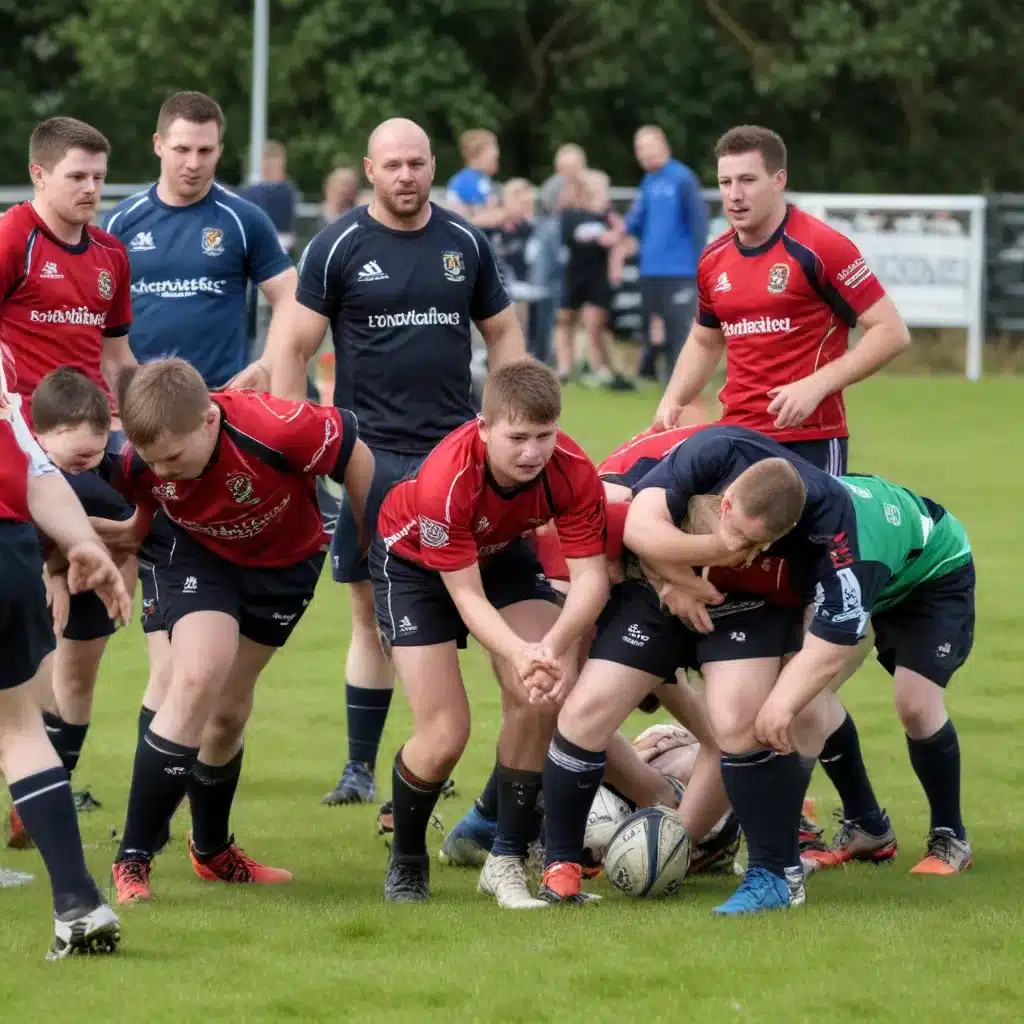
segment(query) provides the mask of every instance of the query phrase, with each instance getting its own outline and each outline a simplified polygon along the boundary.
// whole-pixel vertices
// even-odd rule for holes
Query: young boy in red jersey
[[[527,846],[536,827],[535,807],[547,747],[561,702],[575,681],[580,637],[594,624],[609,594],[605,555],[605,497],[595,468],[577,444],[557,429],[562,399],[557,379],[549,368],[529,359],[507,363],[488,375],[480,418],[451,432],[427,458],[415,478],[396,484],[382,505],[370,559],[379,626],[412,709],[415,731],[396,757],[393,774],[394,843],[384,892],[387,900],[416,903],[430,898],[426,829],[443,784],[462,753],[469,736],[469,709],[457,655],[470,633],[489,651],[502,691],[504,714],[497,761],[497,836],[481,875],[480,890],[508,909],[543,906],[529,894],[524,869]],[[522,534],[553,518],[569,568],[571,588],[562,609]]]
[[[161,832],[187,790],[194,824],[188,847],[194,871],[203,879],[268,884],[290,881],[291,873],[256,863],[238,848],[228,830],[230,811],[241,768],[243,738],[256,680],[277,649],[284,645],[313,597],[328,542],[316,498],[316,477],[327,474],[344,485],[360,513],[372,472],[372,455],[357,437],[356,419],[350,412],[248,392],[209,393],[198,371],[182,360],[166,358],[140,368],[123,392],[121,416],[130,443],[122,453],[119,488],[138,508],[130,524],[109,524],[103,535],[114,545],[144,534],[156,503],[164,509],[175,537],[167,560],[155,567],[161,614],[171,635],[172,677],[167,695],[137,749],[125,829],[113,872],[119,904],[152,898],[149,878],[152,856]]]

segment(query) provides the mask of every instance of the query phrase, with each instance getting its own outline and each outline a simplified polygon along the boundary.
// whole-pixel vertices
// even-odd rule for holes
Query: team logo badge
[[[99,295],[106,300],[111,300],[113,293],[113,283],[111,275],[108,271],[103,270],[98,273],[97,286]]]
[[[783,263],[779,263],[774,265],[770,268],[768,278],[767,291],[772,294],[779,294],[785,291],[788,281],[790,269],[788,264]]]
[[[434,549],[445,547],[449,542],[449,534],[445,525],[422,515],[418,519],[420,539],[423,546]]]
[[[442,252],[442,261],[445,278],[451,282],[460,282],[465,280],[465,268],[463,256],[462,252],[450,251]]]
[[[224,237],[224,233],[222,229],[208,227],[203,229],[202,236],[202,250],[205,255],[210,256],[220,256],[224,251],[223,241]]]
[[[152,494],[158,500],[176,500],[177,498],[175,482],[164,482],[152,488]]]
[[[145,618],[149,618],[155,613],[156,609],[155,599],[150,598],[144,598],[142,604],[142,613]]]
[[[226,483],[233,500],[240,505],[250,505],[257,504],[260,499],[254,495],[253,481],[247,474],[237,473],[228,477]]]

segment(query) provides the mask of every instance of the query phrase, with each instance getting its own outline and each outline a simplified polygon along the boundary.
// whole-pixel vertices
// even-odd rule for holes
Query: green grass
[[[962,741],[966,814],[977,862],[969,875],[949,880],[908,876],[928,825],[924,800],[910,768],[887,677],[872,664],[843,691],[858,723],[869,769],[897,830],[904,851],[891,868],[860,867],[813,878],[804,909],[754,920],[712,921],[709,911],[735,884],[729,879],[689,882],[676,900],[646,903],[611,894],[597,907],[516,915],[475,894],[476,874],[434,866],[434,901],[425,907],[386,907],[381,897],[386,850],[374,830],[375,807],[327,809],[317,804],[346,759],[342,665],[348,626],[344,591],[326,580],[295,638],[261,680],[233,827],[252,854],[296,871],[296,884],[277,891],[210,886],[194,878],[183,850],[184,814],[175,821],[176,842],[155,864],[156,903],[124,910],[121,957],[47,965],[49,895],[37,854],[0,853],[0,864],[36,871],[34,885],[0,892],[0,1001],[21,1019],[176,1021],[584,1022],[698,1019],[716,1022],[1019,1020],[1024,989],[1019,968],[1023,933],[1018,868],[1024,837],[1020,797],[1024,780],[1018,739],[1024,729],[1024,699],[1019,690],[1024,648],[1017,583],[1024,569],[1018,531],[1024,484],[1018,469],[1024,434],[1017,381],[889,378],[862,383],[851,394],[852,468],[887,475],[945,503],[965,522],[976,548],[979,580],[977,645],[974,656],[952,685],[948,701]],[[147,672],[137,624],[115,640],[99,686],[94,723],[78,776],[105,804],[82,822],[91,868],[105,880],[114,850],[109,831],[121,827],[134,747],[135,719]],[[572,390],[563,425],[597,458],[647,423],[657,398],[652,392],[610,396]],[[497,690],[477,649],[464,659],[476,730],[456,775],[459,796],[438,808],[449,827],[474,798],[492,762],[499,707]],[[399,696],[387,729],[381,763],[385,792],[391,757],[406,733],[409,717]],[[811,788],[826,813],[836,798],[820,770]]]

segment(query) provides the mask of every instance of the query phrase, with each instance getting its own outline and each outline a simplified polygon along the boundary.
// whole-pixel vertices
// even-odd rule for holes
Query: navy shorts
[[[802,609],[772,604],[757,596],[732,595],[724,605],[711,610],[715,628],[711,634],[701,634],[684,625],[677,617],[663,609],[655,591],[645,582],[628,580],[613,587],[610,598],[597,623],[597,635],[588,655],[592,659],[601,659],[642,671],[667,681],[673,681],[677,669],[697,668],[712,662],[784,656],[799,649],[802,643]]]
[[[218,556],[172,525],[174,540],[169,558],[162,564],[154,565],[152,574],[158,601],[158,610],[168,632],[172,633],[176,623],[189,614],[200,611],[218,611],[229,615],[238,622],[240,634],[253,642],[273,648],[283,647],[313,598],[325,556],[325,551],[289,567],[273,568],[239,566]]]
[[[909,668],[945,689],[956,670],[967,660],[973,646],[975,618],[975,569],[973,560],[953,572],[927,581],[912,590],[902,602],[872,617],[878,661],[891,675],[897,667]]]
[[[360,556],[358,549],[359,531],[347,493],[342,499],[337,523],[331,544],[330,554],[333,580],[341,583],[364,582],[370,579],[370,571],[366,555]],[[426,457],[426,453],[419,455],[400,454],[380,449],[372,449],[375,462],[374,474],[367,499],[366,515],[370,532],[375,532],[376,522],[381,505],[389,489],[400,481],[414,475]]]
[[[108,637],[114,633],[116,628],[114,623],[110,618],[101,599],[94,592],[84,592],[70,596],[68,621],[63,634],[64,639],[79,641],[89,641]]]
[[[154,517],[150,533],[142,545],[138,553],[138,572],[142,598],[142,608],[141,623],[144,634],[148,634],[168,630],[160,610],[160,588],[156,573],[157,567],[166,563],[170,556],[175,537],[171,524],[162,509],[158,509]]]
[[[369,556],[378,624],[383,640],[391,646],[427,646],[454,641],[463,649],[466,645],[469,633],[438,572],[425,568],[387,552],[379,534],[371,547]],[[539,600],[558,605],[558,596],[548,581],[538,560],[526,542],[520,539],[487,561],[480,569],[487,600],[498,610],[524,601]]]
[[[55,639],[43,581],[43,562],[38,533],[30,524],[2,521],[0,525],[0,690],[12,689],[34,678],[43,659],[54,649]]]
[[[846,475],[848,468],[848,438],[837,438],[787,442],[782,446],[818,468],[836,476]]]

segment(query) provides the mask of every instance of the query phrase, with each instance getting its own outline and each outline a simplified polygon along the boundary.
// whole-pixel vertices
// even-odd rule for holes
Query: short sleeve
[[[477,322],[491,318],[501,312],[509,306],[511,301],[503,283],[491,244],[483,233],[473,228],[479,251],[479,266],[470,303],[471,318]]]
[[[812,616],[808,629],[811,634],[827,642],[844,646],[852,646],[858,643],[866,633],[872,607],[891,575],[887,567],[878,562],[857,561],[837,570],[828,570],[816,583],[812,608]]]
[[[854,324],[857,318],[885,295],[885,290],[864,259],[856,245],[848,238],[839,232],[830,229],[818,242],[818,254],[822,264],[822,285],[827,301],[848,324]]]
[[[134,505],[153,503],[149,469],[130,442],[126,442],[119,452],[110,482],[112,487],[130,503]]]
[[[263,409],[260,418],[267,424],[259,439],[284,456],[290,468],[296,473],[313,476],[332,475],[346,452],[350,454],[356,439],[357,429],[355,416],[350,412],[305,401],[296,402],[261,394],[249,393],[250,397],[262,403]]]
[[[607,523],[606,504],[604,490],[596,469],[588,460],[581,460],[573,463],[572,486],[572,504],[566,511],[555,516],[554,522],[565,559],[586,558],[604,554]]]
[[[727,474],[726,450],[729,443],[724,439],[714,439],[706,441],[702,440],[696,444],[686,440],[680,444],[633,487],[634,495],[651,488],[665,489],[668,508],[674,523],[679,527],[685,519],[690,499],[695,495],[713,493]]]
[[[706,260],[702,259],[698,262],[697,277],[698,307],[696,320],[699,325],[709,328],[721,328],[721,323],[714,310],[711,297],[713,285],[711,278],[713,273]]]
[[[469,567],[478,562],[479,554],[472,530],[472,515],[470,497],[466,492],[466,485],[460,486],[466,475],[452,481],[453,472],[450,466],[442,460],[432,464],[424,464],[416,478],[414,499],[419,531],[420,558],[424,567],[442,572],[455,572]]]
[[[129,260],[123,246],[118,240],[116,254],[116,277],[111,305],[108,317],[110,326],[104,329],[105,337],[122,337],[129,333],[132,320],[131,291],[131,272]]]
[[[339,252],[341,239],[334,223],[321,230],[306,247],[299,264],[299,276],[296,297],[300,304],[325,317],[332,318],[337,312],[343,298],[343,255]]]
[[[64,473],[65,478],[79,500],[87,515],[110,520],[125,520],[131,518],[134,510],[114,488],[95,473],[87,471],[82,473]]]
[[[248,275],[253,282],[258,285],[288,270],[292,265],[291,261],[281,244],[278,232],[270,218],[265,212],[251,204],[246,210],[247,216],[247,259]]]
[[[0,218],[0,304],[7,300],[21,282],[25,273],[26,240],[13,210]]]
[[[20,396],[12,395],[6,397],[10,406],[9,411],[9,422],[19,446],[28,458],[28,473],[30,477],[40,477],[58,471],[42,449],[29,429],[20,410]]]

